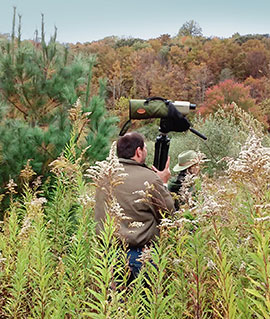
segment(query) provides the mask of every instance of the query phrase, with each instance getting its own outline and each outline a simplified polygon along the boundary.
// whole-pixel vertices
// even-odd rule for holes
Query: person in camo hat
[[[178,163],[174,166],[173,171],[177,173],[178,173],[178,175],[170,180],[168,184],[168,187],[169,191],[178,194],[181,188],[183,181],[188,173],[195,175],[199,175],[200,169],[198,153],[193,150],[189,150],[183,152],[178,155]],[[180,208],[179,207],[179,203],[175,202],[176,209]]]

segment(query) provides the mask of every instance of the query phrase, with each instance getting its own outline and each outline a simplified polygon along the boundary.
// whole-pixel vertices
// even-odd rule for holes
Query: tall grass
[[[198,319],[213,318],[270,318],[270,263],[269,258],[270,236],[270,164],[270,152],[263,145],[264,134],[244,112],[238,119],[240,125],[250,125],[250,134],[241,146],[238,156],[227,160],[227,169],[220,178],[210,178],[205,175],[197,186],[196,196],[181,206],[178,212],[163,219],[160,228],[160,238],[142,256],[143,267],[137,279],[129,283],[129,269],[127,264],[125,243],[118,238],[118,218],[126,218],[115,200],[113,188],[125,178],[118,175],[122,172],[113,148],[108,159],[87,171],[87,181],[84,176],[85,170],[83,158],[77,150],[80,144],[76,136],[76,126],[79,122],[79,113],[75,124],[73,135],[62,156],[53,163],[51,168],[55,175],[54,186],[50,189],[36,177],[29,162],[21,175],[24,191],[15,198],[16,186],[10,181],[6,196],[11,196],[11,204],[5,214],[0,233],[0,318],[168,318],[181,319],[194,318]],[[106,190],[109,196],[107,204],[107,218],[101,235],[96,236],[93,212],[94,203],[92,182],[98,187],[102,187],[102,176],[106,178]]]

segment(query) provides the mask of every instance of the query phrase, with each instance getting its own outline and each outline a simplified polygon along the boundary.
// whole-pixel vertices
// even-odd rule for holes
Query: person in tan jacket
[[[120,162],[123,166],[127,177],[125,177],[124,182],[115,188],[115,195],[125,214],[129,219],[121,219],[119,233],[125,240],[128,245],[129,251],[128,250],[129,263],[133,276],[137,275],[142,264],[137,260],[141,254],[144,247],[149,245],[159,233],[158,226],[161,220],[161,212],[165,213],[169,213],[175,210],[173,200],[169,192],[165,186],[170,178],[169,159],[164,170],[159,172],[155,167],[150,168],[145,165],[145,161],[147,154],[147,150],[143,136],[136,132],[130,132],[119,138],[117,145],[117,153]],[[96,196],[95,219],[97,222],[97,232],[101,231],[103,222],[106,217],[105,209],[104,205],[105,201],[105,194],[99,189],[97,189]],[[142,199],[141,191],[145,192],[146,190],[152,194],[146,201]],[[153,188],[148,186],[153,184]]]

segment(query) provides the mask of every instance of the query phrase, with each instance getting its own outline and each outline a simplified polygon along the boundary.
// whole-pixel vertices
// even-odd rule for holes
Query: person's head
[[[198,155],[195,151],[191,150],[187,151],[185,151],[179,154],[178,157],[178,163],[173,169],[174,172],[178,172],[179,173],[186,170],[192,174],[196,175],[199,173],[200,169],[198,157]]]
[[[132,133],[127,133],[123,136],[118,139],[117,144],[117,154],[119,158],[130,159],[132,159],[140,163],[144,163],[147,155],[147,149],[142,135],[136,132],[130,132]]]

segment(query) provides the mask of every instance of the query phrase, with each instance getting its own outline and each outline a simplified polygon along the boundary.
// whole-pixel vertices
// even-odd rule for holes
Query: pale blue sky
[[[41,13],[45,14],[46,34],[47,40],[53,33],[55,24],[58,29],[58,42],[89,42],[113,35],[121,37],[136,37],[144,39],[155,38],[162,34],[168,33],[172,36],[176,35],[179,29],[186,21],[195,20],[201,27],[204,36],[210,36],[229,37],[238,31],[241,35],[257,33],[261,34],[270,33],[270,0],[184,0],[77,0],[0,0],[0,33],[10,33],[12,24],[13,6],[17,6],[17,13],[22,14],[22,37],[28,39],[33,37],[36,29],[40,30]]]

